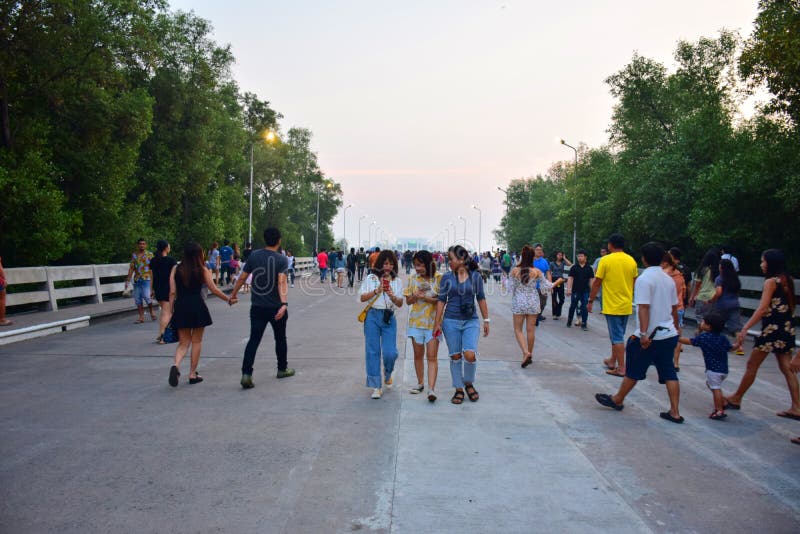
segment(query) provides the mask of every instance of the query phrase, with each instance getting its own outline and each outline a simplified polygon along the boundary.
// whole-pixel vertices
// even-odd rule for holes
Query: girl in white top
[[[369,310],[364,325],[366,370],[367,379],[366,383],[367,387],[373,388],[371,399],[380,399],[382,395],[381,360],[383,361],[383,384],[390,389],[393,383],[392,376],[395,362],[398,356],[397,341],[397,323],[394,311],[403,305],[402,292],[403,286],[402,280],[398,277],[399,263],[393,251],[383,250],[376,259],[373,272],[363,280],[360,291],[360,299],[361,303],[372,302],[372,306]]]

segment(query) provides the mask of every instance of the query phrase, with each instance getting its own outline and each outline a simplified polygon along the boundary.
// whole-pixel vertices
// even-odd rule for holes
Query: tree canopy
[[[735,250],[745,272],[756,275],[761,251],[767,248],[783,248],[795,273],[800,269],[800,232],[792,231],[800,211],[800,84],[800,2],[760,1],[760,11],[752,37],[744,43],[735,32],[723,31],[716,37],[678,43],[674,55],[676,66],[672,72],[660,62],[635,54],[629,63],[605,81],[616,101],[609,130],[610,144],[595,148],[580,146],[577,172],[572,162],[557,163],[544,175],[513,180],[509,186],[507,213],[496,233],[499,240],[514,250],[535,240],[571,252],[573,217],[577,217],[578,246],[594,257],[610,232],[623,232],[633,250],[651,239],[683,249],[686,262],[694,265],[707,247],[726,244]],[[742,118],[741,103],[764,82],[775,98],[746,121]]]
[[[178,247],[192,239],[205,246],[223,237],[241,243],[248,238],[251,150],[254,170],[253,242],[260,244],[263,227],[277,224],[284,235],[284,246],[300,254],[310,253],[316,224],[316,196],[320,190],[320,243],[332,244],[331,223],[341,202],[341,188],[325,177],[311,148],[311,131],[293,127],[282,136],[277,122],[282,116],[256,94],[242,93],[229,72],[234,59],[230,49],[213,41],[209,22],[187,12],[170,12],[164,0],[22,0],[0,4],[0,134],[0,254],[9,266],[61,263],[109,262],[126,257],[138,237],[168,240]],[[264,140],[266,130],[278,134],[273,143]]]

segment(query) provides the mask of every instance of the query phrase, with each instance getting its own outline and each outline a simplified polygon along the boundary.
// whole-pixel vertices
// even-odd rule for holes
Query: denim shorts
[[[429,329],[415,328],[409,327],[407,331],[407,337],[412,338],[415,343],[419,344],[424,345],[433,339],[433,330]]]
[[[145,304],[149,305],[152,304],[151,295],[151,280],[139,280],[134,282],[133,289],[133,295],[135,303],[138,306]]]
[[[625,342],[625,333],[629,315],[613,315],[605,314],[610,339],[612,344],[621,344]]]
[[[478,342],[480,335],[480,322],[477,318],[466,320],[452,319],[444,318],[442,325],[442,330],[447,346],[449,355],[463,354],[466,351],[472,351],[477,355]]]
[[[659,384],[671,380],[679,380],[674,365],[673,356],[678,340],[678,335],[666,339],[653,341],[647,350],[642,350],[637,337],[626,349],[626,377],[636,380],[644,380],[650,364],[655,366],[658,374]]]
[[[683,328],[684,324],[684,321],[685,309],[681,309],[677,310],[679,325],[680,328]]]

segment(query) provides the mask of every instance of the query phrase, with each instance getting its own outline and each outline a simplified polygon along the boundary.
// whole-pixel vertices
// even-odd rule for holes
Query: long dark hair
[[[521,252],[521,257],[519,265],[520,271],[520,278],[523,284],[528,284],[530,277],[530,270],[533,266],[535,254],[534,248],[529,245],[524,245]]]
[[[731,260],[727,259],[721,259],[719,265],[719,273],[722,280],[722,284],[723,292],[737,294],[741,288],[741,283],[737,273]]]
[[[436,263],[434,262],[432,254],[426,250],[420,250],[415,252],[412,258],[412,261],[417,261],[424,265],[425,269],[426,277],[430,278],[433,277],[436,271]]]
[[[462,261],[470,272],[478,271],[479,267],[477,263],[476,263],[469,252],[461,245],[453,245],[448,250],[448,255],[452,254],[458,259]]]
[[[792,314],[794,313],[795,304],[794,289],[794,282],[786,267],[786,261],[784,253],[779,249],[768,249],[763,252],[762,256],[767,265],[765,272],[765,278],[769,278],[778,277],[782,285]]]
[[[202,248],[197,242],[190,242],[185,245],[182,261],[176,269],[176,274],[179,276],[184,287],[189,287],[196,284],[202,284],[204,277],[204,270],[205,268],[203,260],[204,253]]]
[[[717,274],[720,258],[720,254],[719,249],[715,247],[711,247],[706,253],[703,258],[697,272],[698,278],[702,279],[704,273],[704,269],[708,268],[713,281],[716,272]]]
[[[397,258],[393,251],[387,249],[380,251],[373,268],[373,273],[380,278],[384,274],[383,267],[384,263],[388,260],[392,263],[391,279],[395,279],[399,271],[399,266]]]

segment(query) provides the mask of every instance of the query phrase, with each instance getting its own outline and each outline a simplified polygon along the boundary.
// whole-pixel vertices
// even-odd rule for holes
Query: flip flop
[[[620,411],[624,408],[624,405],[618,404],[615,403],[610,395],[606,394],[596,394],[595,397],[598,403],[604,406],[612,408],[615,410]]]
[[[624,378],[625,375],[623,373],[619,373],[618,369],[614,368],[616,369],[608,370],[607,369],[606,374],[612,376],[621,377],[619,378]]]
[[[605,367],[610,370],[615,370],[616,368],[617,367],[613,367],[607,363],[610,360],[608,359],[603,359],[603,361],[602,362]]]
[[[0,326],[9,326],[15,324],[11,321],[9,320],[5,320],[1,322],[0,321]]]
[[[142,318],[141,320],[137,319],[134,323],[135,324],[140,324],[144,323],[144,321]]]
[[[203,381],[203,377],[198,374],[197,374],[195,378],[189,378],[189,384],[195,384],[199,383]]]
[[[739,404],[735,404],[729,401],[726,401],[724,408],[725,409],[741,410],[741,405]]]
[[[791,442],[795,444],[800,445],[800,437],[796,437],[798,438],[794,438],[790,439]]]
[[[170,369],[169,377],[168,381],[170,386],[174,387],[178,387],[178,380],[180,373],[177,367],[173,365]]]
[[[682,416],[678,418],[673,417],[668,411],[666,412],[662,412],[660,413],[660,417],[664,419],[677,424],[681,424],[684,423],[684,419]]]
[[[520,367],[525,368],[532,363],[532,355],[528,355],[522,362]]]
[[[780,412],[776,414],[777,416],[791,419],[800,421],[800,415],[793,414],[789,412],[783,411],[785,412]]]

